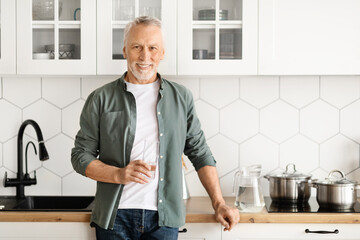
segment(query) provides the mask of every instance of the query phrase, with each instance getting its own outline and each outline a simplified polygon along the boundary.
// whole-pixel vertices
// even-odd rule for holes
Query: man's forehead
[[[130,31],[130,33],[136,31],[155,31],[161,33],[161,28],[158,26],[150,24],[147,25],[143,24],[137,24],[139,25],[135,25]]]
[[[159,45],[163,43],[163,35],[161,30],[158,26],[152,25],[136,25],[129,33],[129,39],[128,39],[130,44],[142,43],[146,42],[149,44],[155,45]],[[146,34],[147,30],[151,31],[153,33],[147,33]],[[146,29],[143,28],[145,27]]]

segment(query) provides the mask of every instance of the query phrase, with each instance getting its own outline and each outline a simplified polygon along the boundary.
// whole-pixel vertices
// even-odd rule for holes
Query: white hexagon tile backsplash
[[[313,76],[281,76],[280,79],[280,98],[295,107],[300,109],[314,101],[319,98],[319,88],[320,86],[319,81],[319,77]]]
[[[195,103],[196,110],[198,117],[200,120],[202,129],[204,132],[205,136],[207,139],[215,135],[219,132],[219,112],[216,108],[201,100],[196,100]]]
[[[360,181],[360,76],[273,76],[205,77],[207,78],[178,76],[167,78],[188,87],[193,95],[198,115],[201,121],[206,138],[216,160],[223,194],[227,196],[232,196],[233,176],[239,167],[262,163],[262,175],[274,171],[283,171],[288,163],[295,163],[299,171],[313,174],[315,178],[324,179],[332,169],[339,169],[345,172],[349,178]],[[62,77],[1,77],[0,92],[0,110],[2,114],[0,120],[0,181],[7,170],[9,177],[15,177],[17,154],[16,150],[17,134],[21,122],[30,118],[38,122],[42,130],[50,157],[48,161],[40,162],[31,148],[29,155],[29,172],[37,171],[38,185],[26,187],[26,194],[37,195],[94,195],[96,187],[95,182],[74,172],[70,162],[70,153],[75,136],[79,128],[79,117],[86,98],[94,89],[114,80],[120,76]],[[206,194],[189,160],[185,157],[188,168],[185,172],[190,194],[194,196],[202,196]],[[25,130],[24,145],[29,141],[37,141],[33,130],[29,127]],[[0,195],[15,195],[15,189],[0,187]],[[268,181],[261,179],[264,195],[268,195]]]
[[[2,113],[0,119],[0,142],[4,142],[17,135],[17,130],[18,132],[17,126],[20,126],[21,122],[21,117],[22,113],[21,109],[4,99],[0,99],[0,112]]]
[[[81,94],[80,89],[80,78],[67,78],[61,77],[63,78],[42,78],[42,96],[43,98],[61,109],[65,107],[79,99]],[[58,83],[61,82],[61,84]]]
[[[267,77],[242,77],[240,83],[240,98],[245,101],[251,104],[257,108],[262,108],[267,105],[279,98],[279,77],[265,76]]]
[[[5,88],[7,92],[4,92],[4,98],[10,102],[21,108],[24,108],[29,105],[41,98],[41,78],[28,78],[24,79],[22,78],[8,77],[3,79],[4,90]]]

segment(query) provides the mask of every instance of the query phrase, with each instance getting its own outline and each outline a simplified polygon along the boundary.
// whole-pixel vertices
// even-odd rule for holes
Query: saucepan
[[[291,163],[286,166],[286,171],[282,173],[278,174],[268,174],[263,177],[269,180],[269,184],[270,196],[272,201],[298,204],[299,203],[305,203],[309,200],[311,193],[311,184],[312,180],[311,179],[312,175],[306,174],[301,173],[296,170],[295,164]],[[290,169],[292,166],[292,172]]]
[[[339,170],[332,170],[326,179],[321,181],[315,181],[312,183],[312,187],[316,188],[317,192],[316,198],[320,208],[330,209],[349,209],[353,208],[357,200],[357,192],[360,188],[360,185],[356,182],[345,179],[345,174]],[[340,174],[340,178],[333,175],[337,173]]]

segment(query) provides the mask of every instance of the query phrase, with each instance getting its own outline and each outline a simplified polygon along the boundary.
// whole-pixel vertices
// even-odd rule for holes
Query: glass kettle
[[[233,194],[235,194],[235,205],[239,210],[241,212],[260,212],[265,204],[259,181],[261,170],[261,165],[252,165],[247,167],[241,167],[240,170],[235,173],[234,179],[233,190]]]

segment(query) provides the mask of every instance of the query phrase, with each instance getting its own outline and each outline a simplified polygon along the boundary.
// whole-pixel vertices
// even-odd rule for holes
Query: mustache
[[[153,65],[153,63],[139,62],[135,62],[135,64],[144,65]]]

